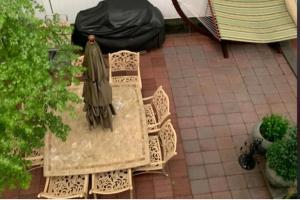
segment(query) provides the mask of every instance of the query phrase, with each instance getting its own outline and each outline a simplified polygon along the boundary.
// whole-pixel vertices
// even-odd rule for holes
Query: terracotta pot
[[[259,122],[254,128],[252,133],[254,141],[256,139],[262,139],[261,147],[265,150],[267,150],[269,147],[273,142],[268,141],[268,140],[263,137],[260,131],[260,127],[262,123],[263,122]]]
[[[281,176],[277,175],[277,174],[274,170],[269,167],[268,162],[266,164],[265,173],[268,180],[271,185],[275,187],[290,187],[293,183],[293,181],[285,181]]]

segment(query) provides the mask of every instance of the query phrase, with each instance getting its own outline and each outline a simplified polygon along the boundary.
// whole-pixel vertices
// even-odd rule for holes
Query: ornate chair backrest
[[[88,180],[88,175],[73,175],[69,176],[63,176],[49,177],[48,182],[48,187],[45,192],[57,197],[66,198],[74,196],[82,196],[79,194],[83,194],[88,191],[87,190]]]
[[[170,119],[163,124],[158,134],[161,141],[162,146],[163,160],[165,163],[178,153],[176,151],[177,143],[177,138],[176,133],[174,129]]]
[[[32,162],[31,166],[35,166],[42,165],[43,163],[43,148],[38,148],[40,149],[33,149],[30,155],[26,156],[25,157],[24,159]]]
[[[139,72],[139,63],[140,65],[139,58],[139,53],[137,52],[133,52],[125,50],[122,50],[117,52],[111,53],[109,53],[109,66],[110,72],[115,73],[113,72],[128,71],[135,72],[139,73],[136,75],[140,75]]]
[[[114,83],[119,83],[117,84],[130,82],[136,84],[142,89],[142,85],[140,73],[140,68],[139,53],[137,52],[133,52],[125,50],[122,50],[114,53],[109,53],[109,80],[111,84]]]
[[[92,175],[92,191],[96,193],[103,194],[113,194],[122,192],[127,190],[131,190],[132,188],[132,176],[131,169],[126,169],[122,170],[119,170],[106,172]]]
[[[163,90],[162,86],[159,86],[159,87],[155,92],[153,95],[152,104],[155,110],[157,119],[159,123],[162,123],[170,114],[170,107],[169,98],[165,91]]]

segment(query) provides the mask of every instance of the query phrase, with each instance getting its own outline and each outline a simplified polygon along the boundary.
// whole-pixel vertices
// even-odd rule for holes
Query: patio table
[[[66,113],[62,115],[63,122],[69,125],[71,128],[66,141],[64,142],[57,138],[53,134],[48,133],[45,140],[44,163],[44,176],[58,176],[96,173],[109,171],[136,167],[146,165],[150,163],[149,145],[145,113],[143,105],[141,92],[139,88],[133,85],[124,85],[120,86],[113,86],[113,104],[116,110],[117,115],[113,117],[113,132],[109,129],[104,129],[100,126],[94,129],[90,130],[83,109],[83,102],[75,105],[76,116],[71,117]],[[83,84],[69,88],[81,97]]]

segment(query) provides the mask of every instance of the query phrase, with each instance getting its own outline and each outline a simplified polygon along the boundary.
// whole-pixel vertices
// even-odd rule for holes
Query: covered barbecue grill
[[[133,51],[139,51],[153,48],[157,48],[161,46],[164,40],[165,35],[164,30],[164,20],[160,11],[146,0],[103,0],[95,7],[85,10],[79,12],[76,18],[74,31],[72,35],[72,42],[77,45],[84,47],[87,41],[87,36],[92,34],[96,36],[96,40],[101,46],[101,50],[105,53],[112,52],[125,49]]]

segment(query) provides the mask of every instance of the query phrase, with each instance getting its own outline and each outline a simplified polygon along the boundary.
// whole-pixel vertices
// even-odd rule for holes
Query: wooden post
[[[228,58],[229,57],[227,45],[225,41],[220,41],[221,46],[222,50],[222,51],[224,58]]]
[[[276,43],[268,43],[268,46],[275,50],[277,53],[282,53],[281,47],[279,42],[274,42]]]

